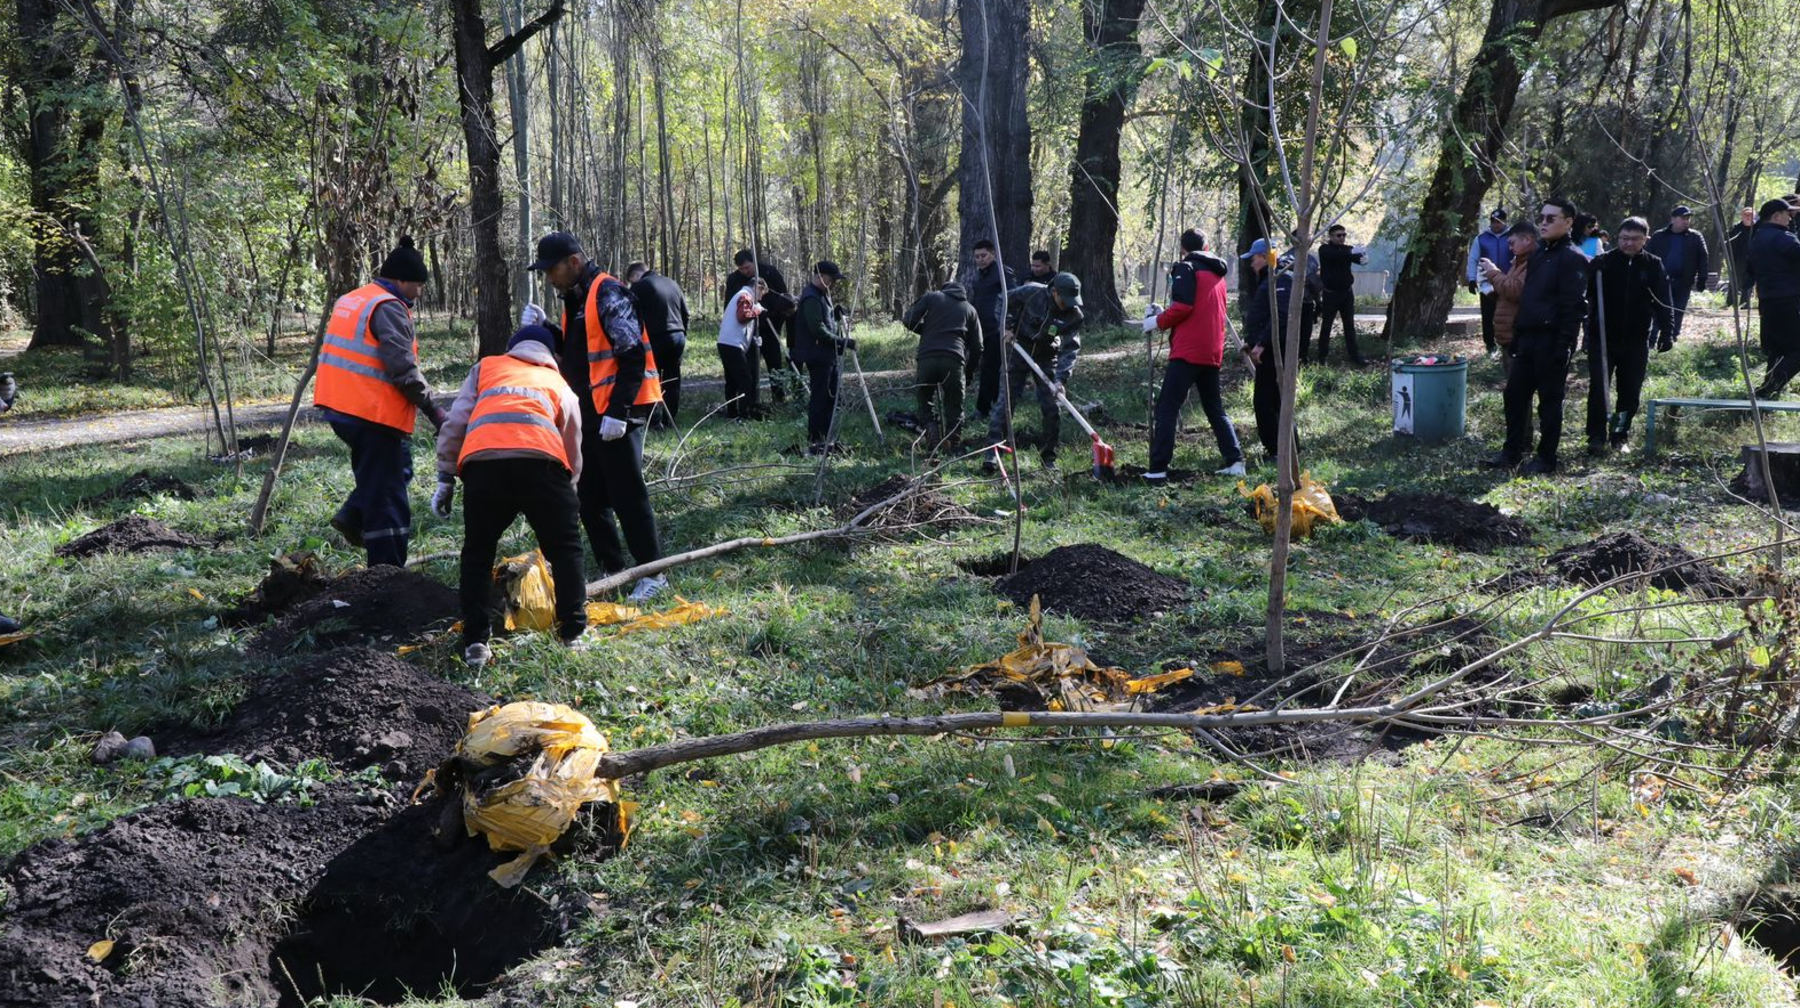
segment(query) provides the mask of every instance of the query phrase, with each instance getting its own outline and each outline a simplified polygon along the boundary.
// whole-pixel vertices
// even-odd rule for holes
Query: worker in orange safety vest
[[[412,308],[429,276],[423,259],[408,236],[402,238],[383,263],[375,280],[346,294],[335,302],[320,351],[314,386],[314,404],[323,411],[335,434],[349,446],[355,487],[329,522],[350,546],[365,549],[369,564],[405,565],[412,528],[408,489],[413,473],[410,445],[417,412],[423,412],[436,428],[443,424],[444,411],[432,401],[429,386],[420,370]]]

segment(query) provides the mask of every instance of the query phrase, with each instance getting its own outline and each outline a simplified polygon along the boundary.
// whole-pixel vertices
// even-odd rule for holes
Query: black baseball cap
[[[815,272],[833,280],[841,279],[843,275],[840,268],[835,262],[828,260],[820,260],[815,267]]]
[[[1054,290],[1062,295],[1065,302],[1072,307],[1081,307],[1083,303],[1081,295],[1081,281],[1074,275],[1067,272],[1058,272],[1051,280],[1049,286]]]
[[[1498,221],[1505,222],[1508,218],[1507,212],[1502,208],[1497,207],[1490,212],[1488,219],[1491,221]]]
[[[1783,199],[1770,199],[1761,206],[1758,216],[1760,220],[1768,220],[1777,213],[1793,213],[1794,207]]]
[[[1675,207],[1671,213],[1672,217],[1690,217],[1694,215],[1694,211],[1689,206],[1682,204]]]
[[[536,260],[528,267],[528,271],[543,271],[573,255],[584,254],[584,250],[578,239],[572,233],[559,231],[548,234],[538,241],[536,251]]]

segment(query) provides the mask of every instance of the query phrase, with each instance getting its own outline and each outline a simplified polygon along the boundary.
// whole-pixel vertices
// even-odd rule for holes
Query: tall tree
[[[1390,337],[1435,337],[1440,335],[1465,263],[1469,239],[1477,223],[1480,207],[1492,184],[1522,78],[1521,49],[1537,41],[1548,23],[1578,12],[1623,6],[1624,0],[1493,0],[1488,25],[1457,103],[1441,134],[1439,158],[1418,221],[1418,229],[1400,272],[1387,322]]]
[[[1136,94],[1142,71],[1142,48],[1137,34],[1145,0],[1088,0],[1083,5],[1084,31],[1090,46],[1075,154],[1071,169],[1069,240],[1061,255],[1062,268],[1081,277],[1089,315],[1099,324],[1116,324],[1124,320],[1117,287],[1114,253],[1119,226],[1118,196],[1121,172],[1120,139],[1127,111]]]
[[[462,128],[467,148],[471,219],[474,243],[472,271],[476,295],[475,313],[480,355],[502,353],[511,330],[510,270],[499,232],[503,208],[500,180],[501,151],[495,128],[493,105],[494,71],[535,34],[564,16],[564,0],[554,0],[542,15],[490,46],[486,43],[487,31],[481,0],[452,0],[454,47]]]
[[[961,155],[958,167],[960,238],[959,254],[967,258],[970,246],[982,237],[994,240],[1006,266],[1021,269],[1027,258],[1031,232],[1032,192],[1030,181],[1031,129],[1027,106],[1030,11],[1029,0],[959,0],[959,15],[962,31],[962,51],[957,75],[963,106]]]

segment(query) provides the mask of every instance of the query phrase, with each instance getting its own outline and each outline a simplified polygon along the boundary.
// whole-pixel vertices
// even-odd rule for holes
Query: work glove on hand
[[[431,509],[436,516],[442,519],[447,519],[451,516],[455,490],[454,477],[444,474],[440,474],[437,487],[431,498]]]
[[[442,407],[428,400],[426,413],[428,420],[432,423],[434,430],[440,430],[447,419],[447,413]]]
[[[602,416],[600,423],[600,435],[603,441],[617,440],[625,435],[628,429],[628,424],[623,420],[610,416]]]
[[[1159,328],[1158,319],[1160,312],[1158,306],[1153,303],[1147,307],[1145,316],[1142,321],[1142,330],[1146,333],[1154,332]]]
[[[547,316],[543,309],[535,303],[527,303],[521,313],[520,320],[521,327],[543,324]]]
[[[1478,294],[1479,292],[1478,283],[1473,280],[1467,282],[1467,289],[1470,294]]]
[[[839,322],[845,321],[847,317],[847,312],[845,308],[842,304],[834,304],[832,310],[832,315],[835,320]]]

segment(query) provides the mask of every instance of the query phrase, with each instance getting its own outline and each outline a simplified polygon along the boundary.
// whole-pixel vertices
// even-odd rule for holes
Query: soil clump
[[[469,714],[492,705],[495,699],[439,678],[391,654],[366,647],[347,647],[314,656],[294,667],[275,671],[251,682],[246,695],[223,725],[213,732],[171,731],[154,734],[165,753],[179,755],[194,752],[238,754],[250,759],[270,759],[290,767],[307,758],[324,757],[341,770],[378,766],[392,779],[416,778],[448,756],[466,729]]]
[[[197,492],[190,484],[173,476],[153,474],[147,470],[141,470],[107,490],[84,498],[79,502],[83,506],[95,506],[126,500],[148,498],[164,494],[184,500],[194,500]]]
[[[137,515],[128,515],[60,546],[54,552],[62,557],[86,557],[101,553],[114,552],[136,553],[157,550],[172,550],[204,547],[208,544],[195,537],[172,529],[157,521]]]
[[[911,525],[927,525],[939,528],[982,521],[976,515],[931,486],[927,486],[894,505],[871,517],[866,524],[875,527],[891,527]],[[897,474],[860,492],[839,510],[839,515],[846,520],[874,505],[900,494],[914,481],[906,474]]]
[[[1532,537],[1531,527],[1521,520],[1503,513],[1491,504],[1469,501],[1441,493],[1414,494],[1396,493],[1370,502],[1354,494],[1333,492],[1333,501],[1339,515],[1348,522],[1367,518],[1393,537],[1480,552],[1530,544]]]
[[[1124,555],[1096,544],[1081,544],[1057,548],[995,584],[995,591],[1026,607],[1038,595],[1045,611],[1101,622],[1120,623],[1187,606],[1190,589],[1185,582],[1160,573]]]
[[[461,610],[456,590],[422,574],[391,566],[353,569],[332,580],[320,593],[300,604],[256,636],[249,647],[252,654],[277,655],[304,645],[319,650],[361,643],[399,646],[451,625]]]
[[[1647,578],[1649,585],[1671,591],[1689,590],[1708,597],[1723,597],[1743,593],[1744,585],[1709,562],[1699,561],[1696,555],[1678,545],[1652,543],[1634,531],[1608,533],[1585,543],[1563,549],[1547,559],[1546,565],[1568,581],[1589,586],[1598,585],[1628,574],[1657,571]]]
[[[282,613],[322,592],[330,582],[317,555],[310,551],[300,551],[279,556],[271,560],[269,572],[251,593],[243,597],[237,605],[220,615],[229,625],[245,625],[256,622],[267,616]]]

